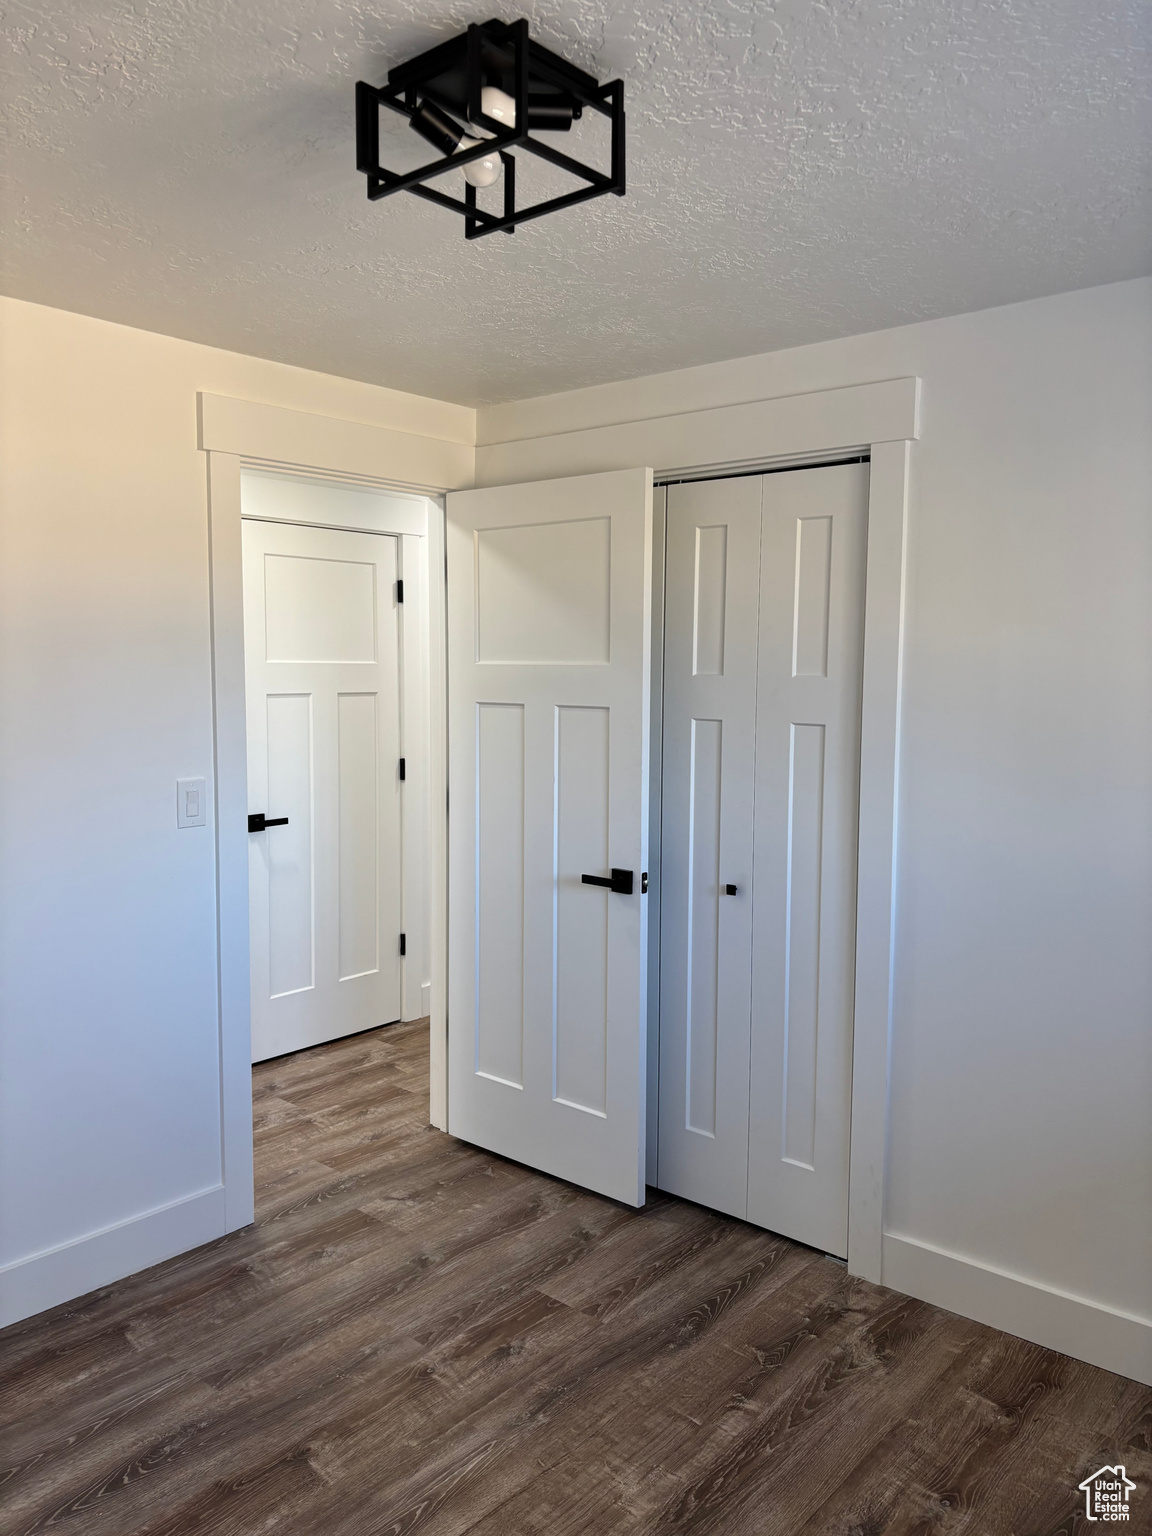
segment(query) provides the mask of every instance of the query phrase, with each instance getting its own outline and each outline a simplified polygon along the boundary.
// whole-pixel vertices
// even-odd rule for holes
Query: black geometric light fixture
[[[520,223],[608,193],[625,194],[623,82],[616,80],[604,85],[531,39],[525,19],[507,24],[494,20],[467,28],[467,32],[391,70],[384,88],[360,82],[356,86],[357,168],[367,176],[367,196],[373,201],[403,190],[464,215],[466,238],[473,239],[498,231],[511,234]],[[567,131],[586,108],[603,114],[611,123],[610,170],[606,173],[578,161],[532,135],[534,131]],[[442,158],[408,173],[393,172],[380,165],[379,110],[383,105],[409,120],[411,127],[441,152]],[[573,191],[524,208],[517,208],[514,149],[523,149],[587,183]],[[424,183],[457,168],[464,174],[464,201]],[[486,211],[478,205],[477,188],[493,185],[503,176],[503,212]]]

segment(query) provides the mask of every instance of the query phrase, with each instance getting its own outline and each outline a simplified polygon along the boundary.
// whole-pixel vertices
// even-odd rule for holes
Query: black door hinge
[[[399,952],[401,956],[405,956],[406,952],[406,933],[401,933],[399,937]]]
[[[398,604],[403,604],[404,600],[404,583],[402,579],[398,579],[396,583],[396,600]]]
[[[406,767],[405,758],[401,757],[399,760],[399,777],[400,781],[404,781],[406,777]]]

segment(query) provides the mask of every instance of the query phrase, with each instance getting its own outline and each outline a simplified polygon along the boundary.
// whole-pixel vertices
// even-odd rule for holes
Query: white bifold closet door
[[[253,1059],[258,1061],[397,1020],[401,1017],[401,897],[399,689],[398,540],[393,536],[248,520],[242,524],[250,829],[252,812],[278,824],[249,832]]]
[[[662,849],[659,1186],[841,1256],[846,1256],[860,716],[868,470],[863,464],[673,486],[668,493]]]
[[[647,836],[652,484],[650,470],[634,470],[452,494],[447,499],[449,738],[449,1130],[453,1135],[634,1205],[644,1202]]]
[[[660,1118],[658,1160],[660,1186],[729,1214],[746,1217],[747,1201],[755,707],[762,483],[758,476],[672,486],[667,493],[666,608],[661,864]]]

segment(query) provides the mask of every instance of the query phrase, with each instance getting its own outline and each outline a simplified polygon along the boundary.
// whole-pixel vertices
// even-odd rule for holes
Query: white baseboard
[[[885,1234],[883,1241],[883,1284],[892,1288],[1077,1359],[1152,1386],[1152,1321],[1110,1309],[1081,1297],[1061,1292],[907,1237]]]
[[[0,1327],[15,1323],[217,1238],[226,1232],[225,1189],[221,1184],[58,1247],[29,1256],[0,1268]]]
[[[405,990],[402,1017],[402,1022],[412,1022],[428,1016],[430,1011],[430,983],[424,983],[417,988]]]

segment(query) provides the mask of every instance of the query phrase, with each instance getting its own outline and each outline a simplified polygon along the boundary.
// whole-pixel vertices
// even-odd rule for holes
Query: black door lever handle
[[[262,813],[248,814],[248,829],[249,833],[262,831],[270,827],[288,824],[290,818],[286,817],[269,819]]]
[[[585,874],[581,876],[582,883],[607,888],[615,893],[629,895],[633,894],[634,886],[634,875],[632,870],[621,869],[613,867],[610,878]]]

